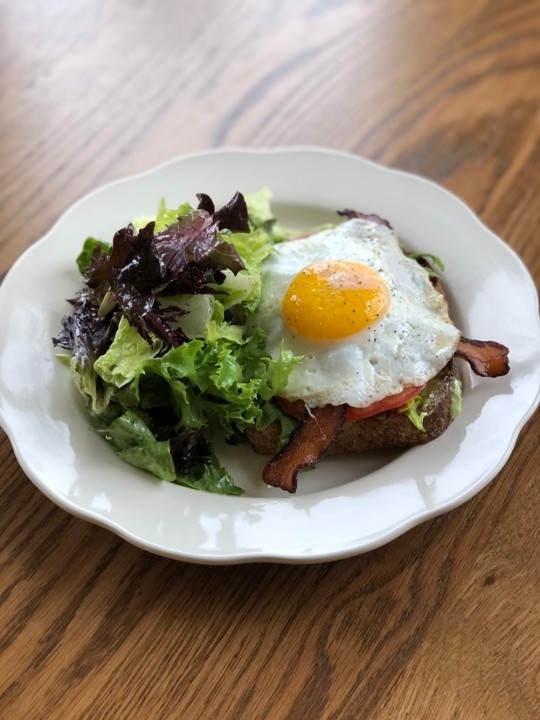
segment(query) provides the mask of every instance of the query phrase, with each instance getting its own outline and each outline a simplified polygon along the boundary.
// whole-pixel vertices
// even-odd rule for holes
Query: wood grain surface
[[[540,418],[536,415],[525,428],[507,465],[487,488],[460,508],[414,529],[379,550],[350,560],[311,566],[254,565],[206,568],[156,557],[58,509],[36,489],[19,468],[6,435],[0,431],[0,717],[13,719],[128,718],[343,720],[400,719],[530,720],[540,717],[540,516],[538,499]],[[184,152],[228,145],[258,146],[313,144],[342,149],[431,178],[459,195],[524,258],[536,280],[540,281],[540,7],[535,0],[360,0],[228,0],[79,0],[0,0],[0,278],[24,249],[41,236],[76,198],[103,182],[144,169]]]

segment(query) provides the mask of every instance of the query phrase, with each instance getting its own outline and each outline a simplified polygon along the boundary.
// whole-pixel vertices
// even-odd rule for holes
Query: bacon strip
[[[267,485],[278,487],[291,493],[296,492],[298,472],[302,469],[316,464],[339,432],[344,420],[346,412],[346,405],[334,406],[329,405],[319,408],[315,408],[306,414],[298,426],[291,434],[288,444],[269,461],[265,467],[262,474],[263,480]]]
[[[484,377],[496,377],[504,375],[508,373],[509,369],[508,355],[509,351],[507,347],[494,341],[487,341],[473,340],[462,336],[459,341],[456,349],[455,356],[466,360],[475,374]]]

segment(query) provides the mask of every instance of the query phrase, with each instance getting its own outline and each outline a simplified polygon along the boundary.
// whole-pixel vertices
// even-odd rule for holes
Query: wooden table
[[[381,549],[353,559],[312,566],[257,565],[210,567],[173,562],[136,549],[106,530],[69,516],[39,493],[18,466],[6,435],[0,432],[1,523],[0,650],[0,717],[5,718],[117,718],[412,719],[521,720],[540,717],[539,662],[540,517],[538,500],[540,416],[527,424],[506,467],[484,491],[453,512],[417,527]],[[540,278],[540,8],[534,0],[379,1],[283,0],[179,0],[1,1],[0,278],[27,246],[40,237],[76,198],[103,182],[144,169],[184,152],[227,145],[258,146],[312,144],[342,149],[434,179],[463,198],[492,229],[520,253],[538,282]]]

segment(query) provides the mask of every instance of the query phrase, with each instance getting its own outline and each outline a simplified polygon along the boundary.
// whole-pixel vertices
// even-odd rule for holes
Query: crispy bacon
[[[346,412],[346,405],[334,406],[329,405],[319,408],[315,408],[305,414],[303,419],[290,436],[288,444],[269,461],[263,471],[263,479],[266,484],[294,493],[297,487],[297,477],[300,470],[316,464],[320,459],[327,448],[337,435],[343,423]]]
[[[495,341],[487,341],[473,340],[462,336],[459,341],[456,349],[455,356],[466,360],[475,374],[484,377],[496,377],[508,374],[509,368],[508,355],[509,351],[507,347]]]

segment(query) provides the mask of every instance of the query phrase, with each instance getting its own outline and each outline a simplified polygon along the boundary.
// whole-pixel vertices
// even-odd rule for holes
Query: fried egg
[[[303,400],[308,407],[346,404],[360,409],[412,386],[421,386],[436,375],[450,361],[461,334],[449,319],[446,300],[433,286],[426,270],[415,260],[405,256],[392,229],[371,220],[354,218],[332,229],[279,244],[263,264],[261,300],[254,319],[266,333],[268,349],[274,357],[278,357],[282,345],[301,358],[292,371],[281,395],[290,400]]]

